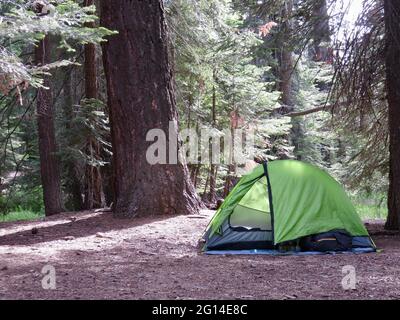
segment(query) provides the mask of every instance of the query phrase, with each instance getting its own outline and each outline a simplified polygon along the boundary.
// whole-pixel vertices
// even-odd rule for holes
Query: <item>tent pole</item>
[[[263,163],[264,173],[266,177],[267,181],[267,188],[269,204],[271,217],[271,221],[272,237],[273,243],[275,246],[275,242],[274,223],[274,213],[273,202],[272,191],[269,174],[268,171],[268,162],[266,161],[264,162]]]

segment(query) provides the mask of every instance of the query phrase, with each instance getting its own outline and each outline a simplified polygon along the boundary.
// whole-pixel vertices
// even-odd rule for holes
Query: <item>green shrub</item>
[[[0,215],[0,222],[20,221],[27,220],[34,220],[39,219],[39,218],[44,216],[44,214],[35,212],[29,210],[25,210],[21,208],[18,208],[14,211],[9,212],[6,214]]]
[[[0,221],[5,221],[28,220],[35,219],[39,217],[44,215],[44,206],[43,199],[42,190],[41,186],[28,189],[22,188],[18,185],[15,185],[10,191],[5,194],[0,194]]]
[[[355,207],[358,213],[362,219],[386,219],[387,215],[387,198],[385,194],[381,193],[369,194],[365,193],[361,193],[352,196],[352,200]]]

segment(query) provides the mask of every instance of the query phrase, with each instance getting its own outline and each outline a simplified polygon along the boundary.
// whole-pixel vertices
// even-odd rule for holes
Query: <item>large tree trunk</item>
[[[102,26],[119,31],[118,35],[110,37],[108,42],[103,44],[103,57],[106,74],[113,146],[113,162],[115,177],[115,202],[114,211],[116,217],[128,217],[165,214],[189,214],[198,212],[200,203],[189,177],[187,166],[183,164],[164,164],[150,165],[146,158],[146,151],[153,142],[146,142],[146,135],[149,130],[155,128],[160,129],[168,135],[170,121],[177,122],[177,115],[173,84],[173,77],[168,54],[167,33],[163,2],[159,0],[123,0],[109,1],[103,0],[101,4],[101,20]],[[173,150],[172,145],[177,141],[169,141],[169,151]],[[173,131],[177,134],[177,127]]]
[[[400,33],[400,1],[396,0],[385,0],[384,4],[385,16],[386,38],[386,78],[388,94],[389,118],[390,152],[389,192],[388,193],[388,217],[385,228],[391,230],[399,229],[400,213],[400,122]]]
[[[39,88],[37,94],[37,114],[38,136],[41,176],[43,191],[45,210],[46,217],[47,216],[62,212],[61,185],[59,162],[56,154],[57,150],[54,123],[54,113],[51,89]],[[49,38],[46,36],[38,45],[35,49],[35,56],[36,64],[43,65],[50,62],[50,45]],[[50,88],[52,84],[46,75],[43,83],[45,87]]]

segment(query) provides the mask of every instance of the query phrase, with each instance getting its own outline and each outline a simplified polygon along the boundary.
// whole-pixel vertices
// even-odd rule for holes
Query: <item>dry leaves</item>
[[[271,22],[266,23],[266,24],[259,27],[259,36],[264,37],[265,37],[271,32],[272,28],[278,25],[276,22],[271,21]]]

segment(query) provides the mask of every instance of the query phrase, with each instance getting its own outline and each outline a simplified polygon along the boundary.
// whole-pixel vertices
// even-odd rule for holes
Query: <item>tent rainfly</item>
[[[204,251],[229,250],[248,250],[261,249],[272,250],[286,248],[297,251],[354,251],[357,247],[367,251],[375,251],[375,246],[350,200],[339,183],[326,172],[312,165],[294,160],[277,160],[259,165],[241,179],[227,197],[210,222],[204,235],[205,244]]]

